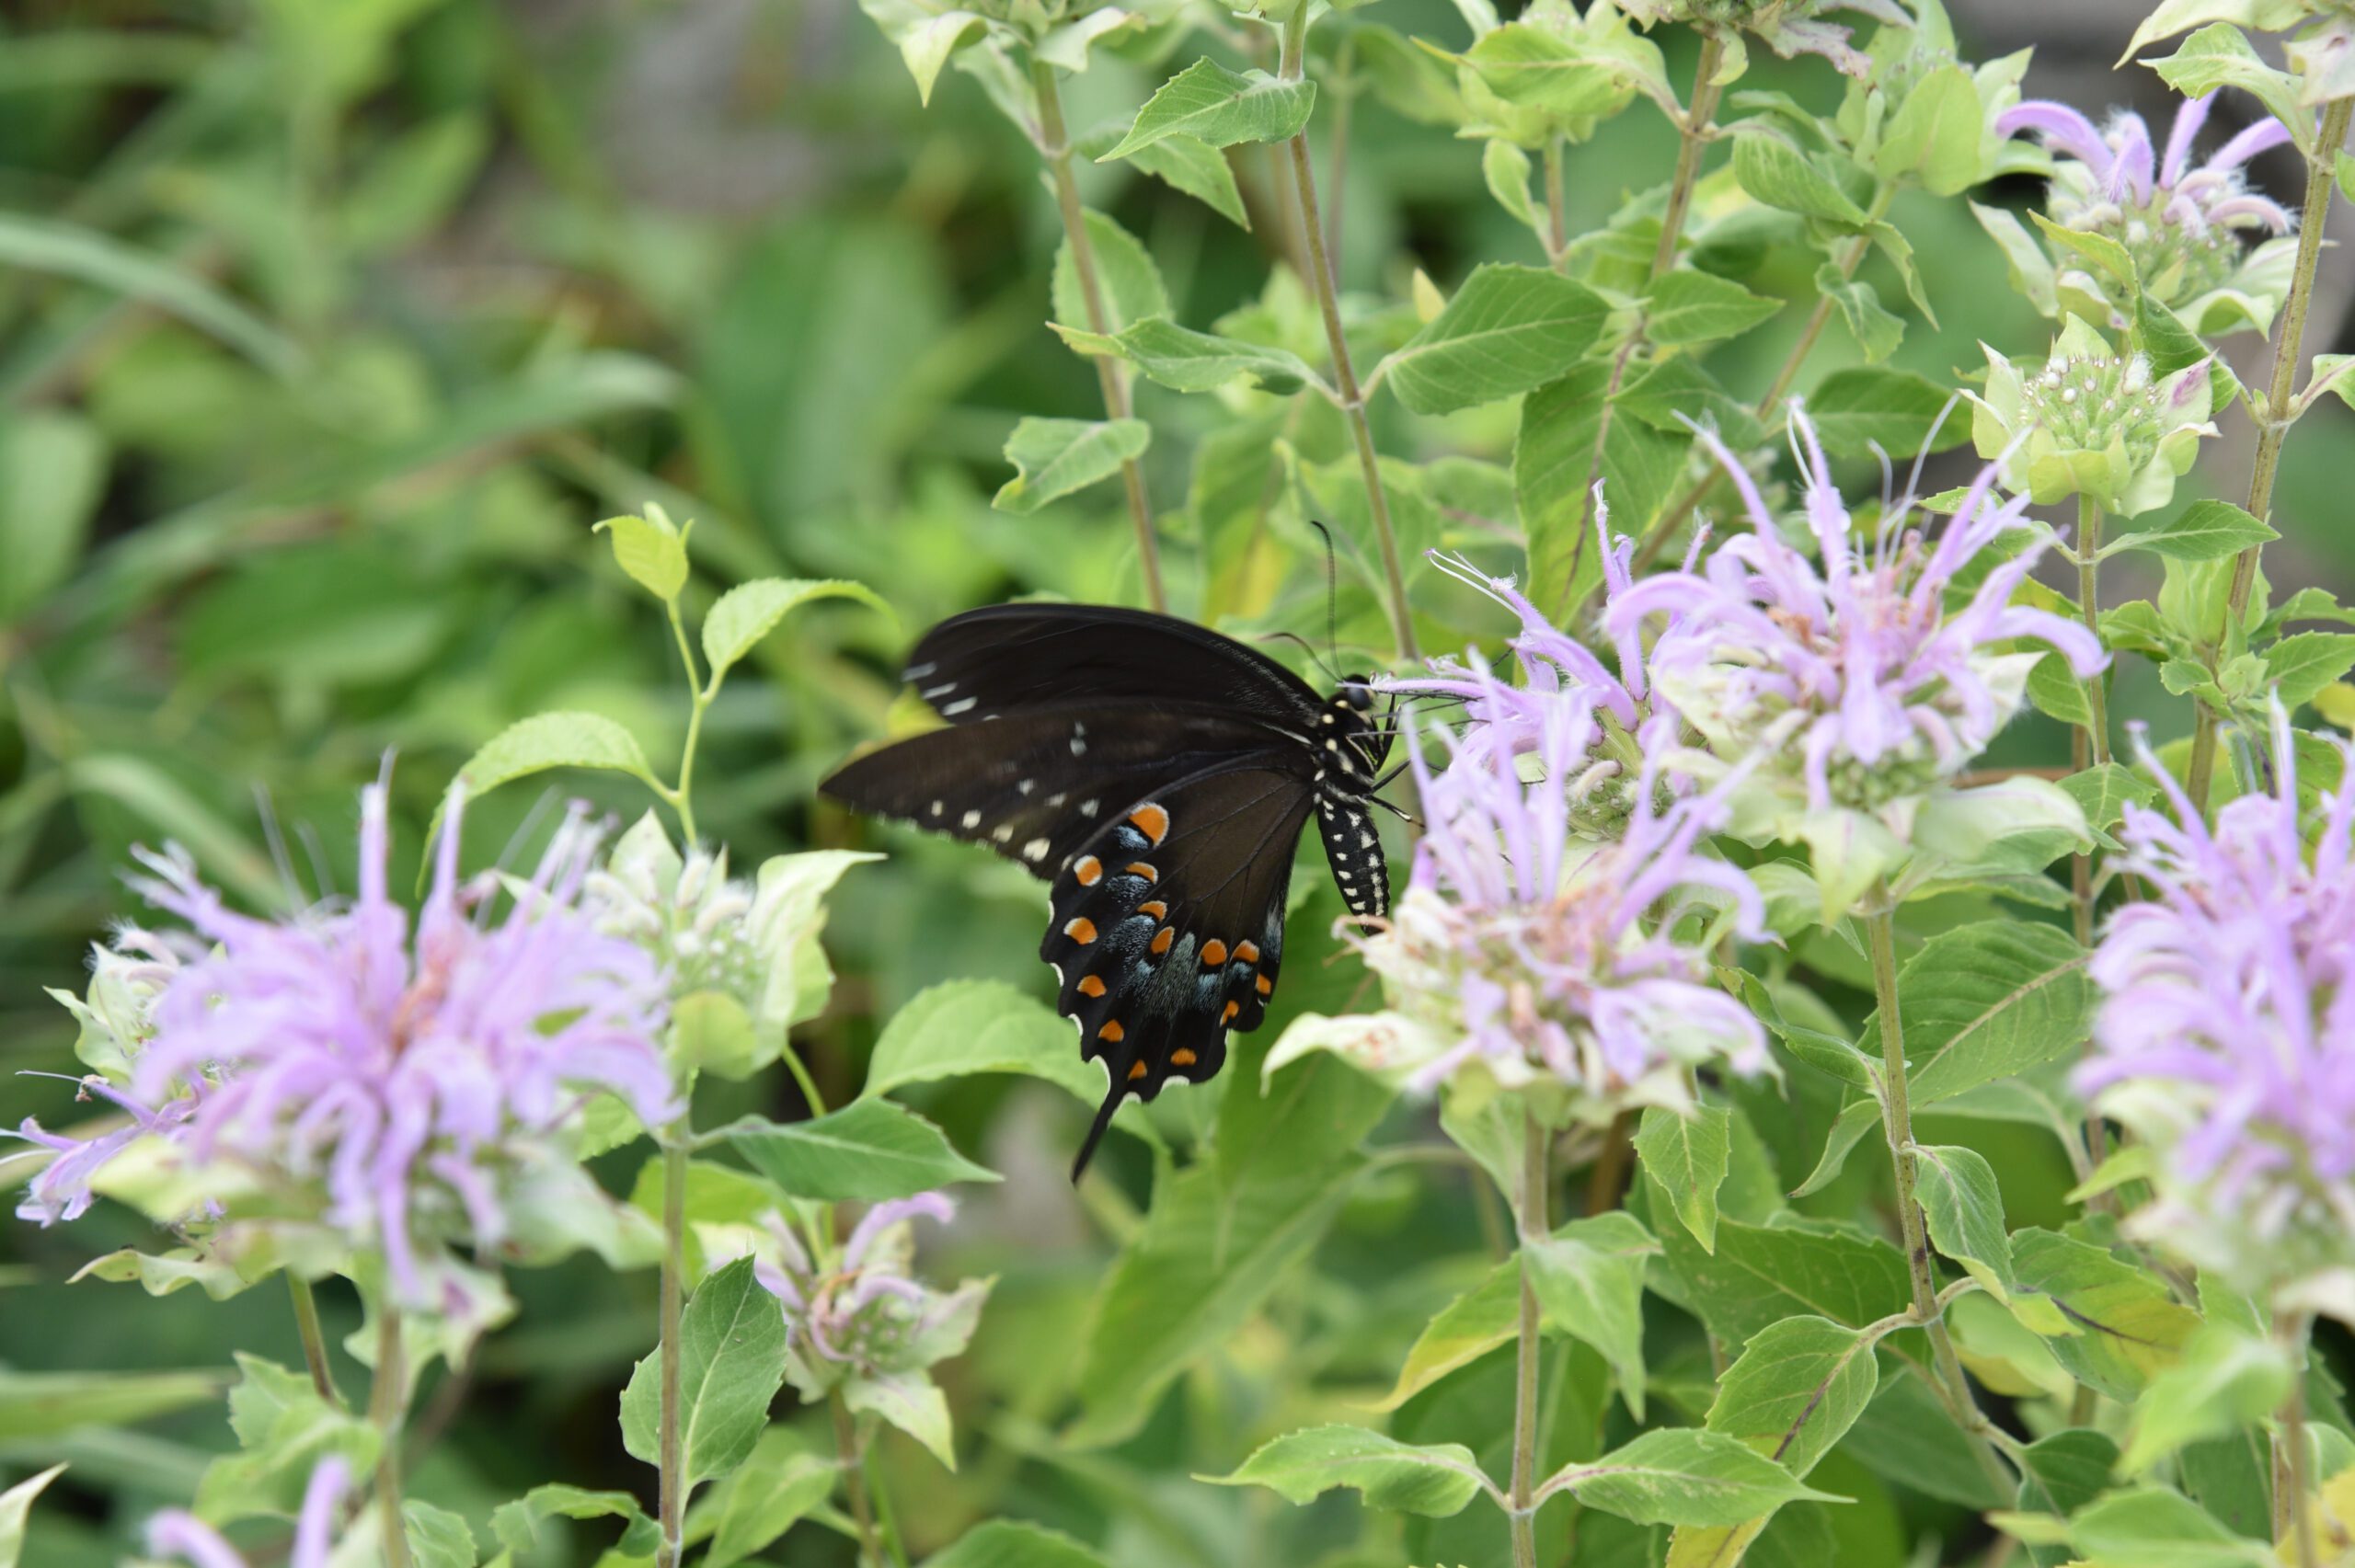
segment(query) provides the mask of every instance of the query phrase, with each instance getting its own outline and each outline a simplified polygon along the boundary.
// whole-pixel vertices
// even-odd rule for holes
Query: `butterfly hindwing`
[[[1248,1031],[1262,1022],[1281,966],[1285,900],[1297,838],[1312,797],[1291,758],[1272,753],[1197,774],[1136,801],[1090,841],[1054,881],[1050,924],[1040,951],[1062,979],[1058,1010],[1078,1024],[1084,1057],[1104,1061],[1109,1076],[1105,1116],[1128,1093],[1150,1101],[1171,1076],[1204,1082],[1223,1066],[1229,1030]]]

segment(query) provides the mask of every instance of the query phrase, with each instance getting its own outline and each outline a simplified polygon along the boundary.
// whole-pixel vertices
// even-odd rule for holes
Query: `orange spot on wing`
[[[1132,1082],[1145,1078],[1149,1072],[1149,1067],[1141,1059],[1133,1063],[1128,1073],[1128,1077]]]
[[[1141,877],[1149,885],[1157,881],[1158,876],[1157,868],[1147,863],[1138,862],[1130,864],[1124,867],[1124,874]]]
[[[1123,1027],[1116,1019],[1103,1024],[1099,1030],[1099,1037],[1112,1043],[1120,1043],[1124,1037],[1125,1032]]]
[[[1157,845],[1166,834],[1169,823],[1168,812],[1157,804],[1148,803],[1139,807],[1129,815],[1128,820],[1145,835],[1150,842]]]
[[[1172,1052],[1170,1060],[1173,1066],[1181,1068],[1192,1066],[1198,1059],[1197,1054],[1191,1049],[1181,1047]]]
[[[1263,975],[1257,979],[1256,985],[1258,994],[1263,997],[1270,996],[1273,987],[1272,979]]]
[[[1223,1024],[1232,1023],[1240,1012],[1240,1002],[1230,1001],[1225,1003],[1221,1021]]]
[[[1100,880],[1103,871],[1101,864],[1095,856],[1082,856],[1073,866],[1074,874],[1082,886],[1092,886]]]
[[[1082,945],[1092,944],[1097,939],[1097,932],[1094,922],[1084,917],[1071,920],[1064,927],[1064,933]]]
[[[1157,921],[1165,917],[1167,911],[1166,903],[1155,899],[1140,905],[1135,912],[1147,916]]]
[[[1200,956],[1203,965],[1213,967],[1223,965],[1226,960],[1229,949],[1223,941],[1214,938],[1206,942],[1202,947]]]
[[[1175,935],[1174,928],[1165,926],[1158,931],[1150,944],[1150,951],[1157,956],[1166,953],[1171,945]]]
[[[1246,941],[1237,944],[1234,952],[1234,957],[1235,961],[1247,964],[1256,962],[1260,955],[1260,950],[1255,943]]]
[[[1083,995],[1097,999],[1106,993],[1106,987],[1101,978],[1091,974],[1083,977],[1077,983],[1076,989]]]

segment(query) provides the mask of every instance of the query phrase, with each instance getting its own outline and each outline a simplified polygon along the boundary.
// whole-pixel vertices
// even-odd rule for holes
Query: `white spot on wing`
[[[1024,858],[1036,863],[1043,859],[1051,847],[1049,840],[1043,837],[1029,840],[1023,848]]]
[[[1082,802],[1078,808],[1083,817],[1093,818],[1097,813],[1099,803],[1097,799],[1091,798]]]
[[[942,706],[940,710],[944,716],[954,716],[969,711],[977,706],[978,697],[967,697]]]
[[[961,821],[963,829],[970,831],[978,828],[982,819],[982,813],[977,809],[970,809],[964,813]]]
[[[993,831],[993,837],[995,841],[1002,844],[1011,841],[1014,830],[1013,823],[1005,822],[998,825]]]

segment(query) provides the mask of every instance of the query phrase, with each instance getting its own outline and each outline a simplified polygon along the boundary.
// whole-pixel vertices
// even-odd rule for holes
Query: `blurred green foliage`
[[[978,852],[856,824],[810,803],[816,777],[887,725],[903,638],[945,612],[1028,591],[1134,602],[1133,546],[1106,490],[1018,518],[989,508],[1019,415],[1096,416],[1094,378],[1042,326],[1057,228],[1031,150],[958,72],[921,111],[898,56],[844,0],[514,5],[471,0],[20,0],[0,23],[0,1066],[71,1071],[69,1021],[41,989],[76,986],[87,944],[136,908],[117,876],[132,845],[178,840],[237,898],[276,911],[348,886],[355,790],[393,759],[399,850],[409,860],[456,764],[512,720],[556,707],[607,714],[669,759],[683,712],[664,627],[587,532],[594,519],[655,503],[695,519],[693,603],[753,575],[855,578],[876,586],[900,620],[821,603],[764,644],[710,715],[700,801],[704,830],[750,862],[784,847],[875,841],[894,855],[844,884],[830,936],[842,985],[804,1041],[831,1098],[853,1087],[879,1021],[925,984],[987,975],[1047,994],[1033,952],[1037,887]],[[1298,1509],[1187,1479],[1231,1470],[1270,1428],[1378,1400],[1405,1343],[1476,1275],[1484,1213],[1470,1183],[1392,1169],[1354,1186],[1315,1284],[1280,1298],[1119,1447],[1071,1453],[1049,1435],[1071,1403],[1081,1328],[1109,1246],[1136,1226],[1149,1155],[1133,1142],[1109,1151],[1119,1180],[1074,1196],[1060,1174],[1077,1110],[1051,1094],[967,1083],[926,1110],[1009,1178],[959,1228],[958,1265],[1003,1274],[973,1353],[947,1370],[974,1450],[954,1478],[896,1436],[881,1453],[918,1555],[994,1513],[1063,1522],[1125,1567],[1496,1560],[1502,1530],[1487,1512],[1410,1525],[1388,1557],[1323,1556],[1359,1539],[1354,1503]],[[476,1516],[541,1481],[651,1489],[613,1420],[618,1387],[653,1337],[653,1282],[580,1265],[511,1279],[523,1310],[465,1376],[426,1391],[414,1494]],[[126,1211],[105,1205],[67,1231],[0,1227],[0,1364],[29,1372],[225,1370],[236,1349],[295,1362],[293,1323],[273,1289],[223,1302],[64,1281],[83,1259],[146,1239]],[[1346,164],[1324,151],[1345,286],[1402,300],[1415,267],[1452,285],[1476,259],[1541,259],[1480,184],[1477,150],[1364,97],[1350,105]],[[0,1429],[8,1478],[70,1458],[38,1513],[29,1563],[104,1563],[230,1439],[216,1403],[164,1400],[137,1429]],[[1323,565],[1304,535],[1215,582],[1185,502],[1211,408],[1145,383],[1138,393],[1175,602],[1244,632],[1322,626]],[[2032,347],[2044,332],[1959,203],[1909,198],[1897,207],[1941,319],[1913,326],[1896,361],[1947,383],[1990,342]],[[1206,322],[1260,299],[1275,243],[1121,166],[1082,167],[1087,199],[1147,242],[1184,322]],[[1962,1528],[1968,1500],[1892,1483],[1841,1453],[1815,1475],[1857,1506],[1787,1510],[1788,1562],[1836,1534],[1846,1562],[1895,1562],[1904,1541]],[[2292,446],[2279,578],[2355,563],[2330,486],[2347,414]],[[1597,225],[1672,154],[1668,126],[1638,109],[1570,155],[1570,232]],[[1811,1082],[1756,1108],[1736,1169],[1763,1194],[1797,1186],[1839,1104]],[[1400,1436],[1493,1448],[1509,1425],[1511,1357],[1493,1356],[1397,1412]],[[1999,1161],[2015,1223],[2051,1222],[2070,1175],[2030,1127],[1932,1124]],[[1417,421],[1386,401],[1377,413],[1386,451],[1503,460],[1513,428],[1506,407]],[[1075,136],[1124,122],[1165,72],[1109,58],[1073,86]],[[1653,1394],[1688,1421],[1707,1404],[1707,1349],[1689,1325],[1660,1324]],[[1359,977],[1323,963],[1323,902],[1300,910],[1290,1007],[1342,1005]],[[1556,1457],[1597,1452],[1631,1430],[1568,1368]],[[1729,385],[1762,385],[1798,327],[1789,311],[1713,361]],[[470,814],[476,858],[530,830],[535,795],[513,788]],[[1499,631],[1479,601],[1438,595],[1418,605],[1435,647]],[[1590,1517],[1581,1562],[1642,1562],[1642,1529]],[[1835,101],[1829,72],[1763,60],[1748,86]],[[1453,42],[1459,26],[1442,0],[1389,0],[1389,26]],[[8,1113],[72,1122],[67,1084],[11,1079]],[[1432,516],[1431,540],[1480,549],[1499,532],[1466,504]],[[1383,642],[1373,598],[1353,578],[1341,598],[1344,643]],[[1879,1177],[1862,1161],[1809,1207],[1852,1213]],[[809,1525],[788,1539],[792,1562],[847,1562],[840,1537]],[[741,1109],[791,1110],[791,1089],[775,1073],[741,1088]],[[2006,739],[2005,756],[2055,755],[2061,732],[2039,720]],[[1346,437],[1313,407],[1300,450],[1336,459]],[[1176,1094],[1155,1110],[1175,1130],[1206,1124],[1207,1099]],[[630,787],[584,776],[561,787],[635,812]],[[1811,282],[1798,267],[1751,286],[1798,297]],[[357,1325],[350,1298],[328,1296],[331,1338]],[[2141,671],[2120,692],[2129,713],[2159,698]],[[1267,177],[1255,147],[1237,159],[1247,198]],[[1836,332],[1809,375],[1855,360]],[[626,1188],[643,1148],[603,1174]]]

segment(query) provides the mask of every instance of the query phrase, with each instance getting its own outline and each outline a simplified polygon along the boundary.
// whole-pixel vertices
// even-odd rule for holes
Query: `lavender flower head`
[[[813,1399],[842,1384],[872,1386],[921,1374],[926,1367],[960,1352],[972,1333],[988,1285],[971,1281],[953,1292],[940,1293],[912,1276],[913,1219],[924,1217],[944,1225],[954,1218],[955,1205],[946,1195],[936,1192],[878,1204],[867,1212],[832,1260],[816,1259],[783,1217],[772,1213],[764,1223],[771,1248],[755,1262],[755,1277],[781,1303],[788,1335],[788,1375],[802,1393]]]
[[[2212,832],[2137,736],[2145,768],[2165,788],[2174,814],[2130,805],[2121,831],[2125,865],[2144,878],[2156,897],[2124,906],[2109,921],[2090,967],[2104,994],[2080,1087],[2159,1153],[2158,1199],[2132,1219],[2147,1234],[2252,1292],[2303,1294],[2303,1303],[2355,1322],[2355,766],[2320,800],[2310,848],[2298,803],[2297,761],[2286,716],[2275,708],[2271,792],[2244,795],[2220,808]]]
[[[1959,851],[2003,824],[1921,814],[2022,706],[2028,673],[2045,651],[2012,646],[2027,638],[2051,645],[2081,677],[2101,670],[2107,658],[2093,634],[2060,614],[2011,602],[2044,547],[2036,541],[1991,568],[1958,608],[1948,605],[1960,576],[2005,532],[2025,525],[2026,498],[1998,502],[1992,493],[1996,469],[1982,470],[1936,541],[1925,538],[1903,502],[1887,509],[1869,536],[1861,532],[1834,486],[1817,433],[1795,402],[1792,445],[1805,477],[1805,516],[1819,560],[1784,542],[1753,480],[1714,436],[1703,436],[1732,478],[1749,511],[1752,531],[1719,544],[1701,570],[1663,574],[1633,585],[1607,608],[1605,628],[1625,645],[1656,614],[1665,622],[1648,660],[1656,691],[1707,744],[1690,765],[1721,773],[1730,759],[1759,758],[1751,787],[1737,793],[1731,831],[1752,841],[1804,840],[1814,848],[1828,906],[1862,894],[1913,846]],[[2021,779],[2001,785],[2011,828],[2051,828],[2083,836],[2083,817],[2057,788]]]
[[[166,1134],[180,1160],[227,1196],[257,1184],[311,1195],[322,1217],[350,1243],[382,1252],[396,1288],[411,1305],[433,1306],[421,1265],[454,1242],[497,1249],[512,1232],[501,1185],[524,1168],[544,1169],[592,1095],[610,1091],[650,1124],[674,1114],[671,1080],[659,1050],[668,988],[657,965],[635,944],[600,933],[578,899],[599,838],[578,812],[565,821],[532,879],[511,885],[505,914],[492,918],[497,876],[461,881],[456,869],[464,795],[452,793],[431,884],[412,938],[408,914],[387,896],[386,785],[362,792],[358,897],[276,923],[231,911],[179,853],[144,853],[136,889],[190,928],[167,940],[179,958],[148,1007],[145,1036],[118,1070],[86,1079],[86,1087],[128,1110],[141,1133]],[[24,1212],[45,1222],[86,1209],[96,1169],[128,1141],[113,1135],[63,1154],[37,1183]],[[21,1134],[53,1148],[67,1142],[28,1123]]]
[[[2064,155],[2055,166],[2048,198],[2049,216],[2062,228],[2107,235],[2129,250],[2147,297],[2179,310],[2197,331],[2221,329],[2206,324],[2210,304],[2230,303],[2263,331],[2287,280],[2288,248],[2275,247],[2254,259],[2245,253],[2244,234],[2256,229],[2284,236],[2292,225],[2292,215],[2280,204],[2246,188],[2244,170],[2250,159],[2292,139],[2286,127],[2269,117],[2234,136],[2204,162],[2194,164],[2192,149],[2213,107],[2214,93],[2186,100],[2178,109],[2163,149],[2155,145],[2150,128],[2138,114],[2120,111],[2100,129],[2071,106],[2039,99],[2020,103],[1997,117],[1996,131],[2004,137],[2034,132],[2051,151]],[[2116,286],[2074,270],[2063,280],[2121,309],[2129,303],[2109,292]]]
[[[290,1551],[282,1561],[285,1568],[328,1568],[335,1543],[331,1539],[336,1512],[351,1482],[350,1468],[342,1458],[331,1455],[316,1465],[306,1484]],[[184,1510],[171,1509],[157,1514],[147,1525],[147,1551],[155,1559],[181,1561],[196,1568],[247,1568],[247,1560],[218,1532]]]
[[[1718,1058],[1745,1074],[1769,1068],[1762,1034],[1751,1013],[1709,983],[1708,926],[1757,936],[1763,912],[1758,894],[1740,871],[1698,852],[1722,805],[1717,796],[1671,798],[1660,776],[1671,720],[1654,719],[1641,734],[1638,769],[1615,841],[1582,836],[1579,820],[1601,772],[1591,759],[1599,733],[1591,703],[1580,692],[1534,693],[1490,682],[1491,711],[1510,706],[1523,731],[1512,745],[1488,744],[1476,723],[1464,738],[1440,735],[1452,758],[1437,775],[1412,759],[1428,822],[1407,888],[1386,928],[1360,943],[1370,966],[1384,978],[1396,1011],[1371,1021],[1336,1020],[1290,1032],[1279,1049],[1287,1059],[1305,1048],[1335,1048],[1424,1092],[1473,1072],[1507,1090],[1541,1086],[1568,1091],[1570,1116],[1599,1122],[1629,1104],[1688,1108],[1687,1067]]]

